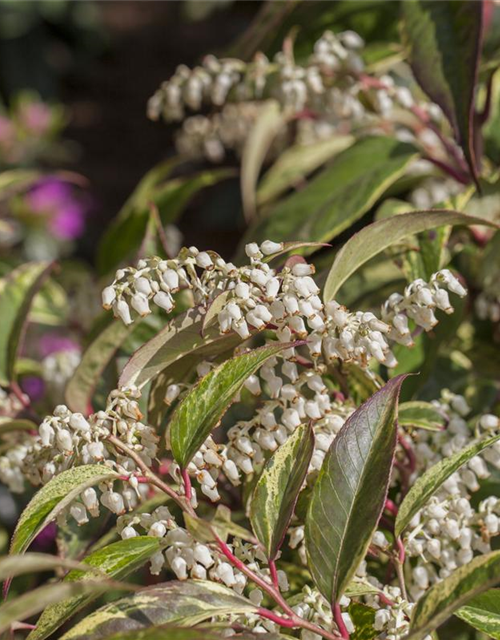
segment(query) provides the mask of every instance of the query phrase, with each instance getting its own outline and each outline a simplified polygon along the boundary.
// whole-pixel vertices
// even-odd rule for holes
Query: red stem
[[[405,560],[405,548],[401,538],[397,538],[396,540],[396,544],[398,551],[398,559],[401,564],[403,564]]]
[[[274,561],[270,559],[269,564],[269,566],[271,578],[274,586],[275,586],[275,588],[279,590],[279,584],[276,565]]]
[[[349,640],[350,635],[345,625],[341,611],[340,606],[337,602],[333,607],[333,613],[334,619],[342,638],[346,640]]]
[[[410,473],[415,472],[416,468],[417,462],[415,454],[411,445],[402,434],[398,434],[398,439],[399,443],[405,452],[408,460],[408,465]]]
[[[386,499],[385,505],[385,509],[391,513],[394,517],[396,517],[398,513],[398,508],[395,503],[391,500],[390,499]]]
[[[187,469],[182,469],[181,474],[184,486],[185,492],[186,497],[188,501],[191,501],[192,495],[192,490],[191,481]]]
[[[262,608],[257,609],[257,614],[272,621],[282,627],[292,628],[297,626],[295,621],[281,617],[269,610]]]

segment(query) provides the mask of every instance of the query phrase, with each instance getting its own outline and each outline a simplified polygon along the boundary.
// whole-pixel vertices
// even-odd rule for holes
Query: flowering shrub
[[[500,430],[497,362],[491,356],[498,341],[498,214],[487,203],[499,200],[494,154],[478,157],[495,89],[491,60],[480,61],[480,45],[488,15],[481,2],[430,3],[407,0],[400,9],[408,55],[384,61],[382,74],[368,64],[363,38],[353,31],[326,31],[306,58],[295,60],[291,37],[271,61],[261,52],[250,62],[209,57],[193,71],[182,65],[149,102],[149,116],[183,122],[177,141],[180,158],[157,166],[145,177],[103,237],[98,260],[103,314],[94,309],[99,294],[91,281],[47,261],[29,262],[10,270],[0,283],[0,482],[14,495],[29,494],[11,536],[9,554],[0,559],[6,602],[0,606],[0,630],[30,638],[186,640],[225,638],[327,640],[499,638],[500,526]],[[223,169],[175,176],[176,164],[192,158],[221,162],[233,151],[241,158],[241,192],[249,226],[234,256],[183,245],[172,223],[193,193],[233,174]],[[83,219],[67,185],[45,178],[23,196],[33,212],[46,216],[52,233],[68,239],[79,235]],[[54,570],[56,578],[30,591],[22,588],[22,575]],[[447,41],[434,36],[445,28],[454,36]],[[483,96],[483,111],[475,113],[477,96]],[[358,231],[338,237],[358,221]]]

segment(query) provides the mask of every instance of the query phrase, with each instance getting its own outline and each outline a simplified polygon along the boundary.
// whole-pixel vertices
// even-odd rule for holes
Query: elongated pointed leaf
[[[445,458],[430,468],[422,475],[417,480],[413,485],[400,506],[396,520],[395,529],[396,536],[400,536],[415,515],[429,499],[442,485],[450,476],[462,466],[485,449],[500,440],[500,434],[474,443],[447,458]]]
[[[12,538],[10,550],[11,554],[21,553],[25,551],[37,534],[48,524],[79,495],[87,488],[107,479],[117,478],[118,474],[109,468],[102,465],[86,465],[66,470],[55,477],[47,484],[38,491],[24,510],[20,517]]]
[[[409,163],[416,155],[415,148],[398,140],[382,137],[374,137],[361,140],[340,154],[332,164],[307,184],[305,188],[281,201],[277,206],[271,209],[264,219],[249,229],[245,241],[262,241],[269,238],[275,241],[297,240],[316,241],[328,241],[337,236],[365,214],[390,185],[400,177]]]
[[[171,624],[182,626],[192,626],[218,615],[235,614],[249,614],[256,613],[257,608],[248,600],[226,587],[211,581],[189,580],[184,582],[171,581],[149,588],[105,606],[85,618],[64,635],[62,640],[96,640],[106,638],[113,633],[131,631],[158,625]]]
[[[446,417],[442,411],[430,403],[421,401],[410,401],[399,404],[398,418],[398,422],[401,427],[415,427],[434,431],[438,431],[443,429],[446,423]]]
[[[106,636],[105,640],[221,640],[221,636],[204,628],[199,630],[188,628],[182,628],[164,625],[156,627],[152,627],[138,630],[126,631],[115,633]]]
[[[256,187],[260,172],[268,152],[276,136],[284,125],[284,117],[278,102],[271,100],[261,106],[259,114],[246,139],[242,155],[241,170],[241,190],[244,213],[248,221],[256,215]]]
[[[135,571],[140,567],[155,553],[160,549],[160,542],[158,538],[142,536],[119,541],[92,553],[83,560],[85,564],[110,578],[121,579]],[[63,625],[65,621],[108,589],[107,585],[103,581],[101,590],[97,589],[88,594],[84,593],[57,602],[46,608],[37,622],[37,627],[29,634],[29,640],[42,640],[46,638]],[[65,577],[64,582],[79,582],[96,579],[96,571],[83,571],[78,569],[72,571]]]
[[[290,522],[300,490],[303,484],[314,448],[314,436],[310,425],[300,425],[284,444],[280,446],[267,463],[260,477],[253,494],[250,517],[253,529],[260,542],[264,545],[268,558],[274,561],[282,543]]]
[[[27,592],[15,599],[11,600],[0,606],[0,634],[9,629],[13,622],[24,620],[41,611],[46,607],[51,605],[62,599],[78,594],[90,593],[94,591],[100,591],[103,583],[95,580],[78,583],[61,583],[46,585]]]
[[[401,214],[395,219],[382,219],[367,226],[349,239],[338,253],[328,275],[324,290],[324,298],[327,302],[334,297],[342,285],[357,269],[379,253],[408,236],[445,225],[481,225],[499,227],[494,223],[483,219],[465,215],[451,210],[433,210]]]
[[[267,360],[276,355],[281,351],[299,343],[275,343],[254,350],[226,361],[203,377],[200,381],[181,402],[175,412],[170,423],[170,443],[174,458],[182,468],[186,468],[194,455],[220,420],[237,394],[242,388],[246,380]]]
[[[397,410],[399,391],[405,376],[399,376],[388,383],[355,411],[346,422],[335,438],[326,456],[312,495],[306,521],[306,546],[311,573],[316,584],[323,595],[332,603],[338,602],[366,553],[384,506],[388,488],[397,438]]]
[[[37,430],[37,425],[30,420],[25,419],[17,418],[0,417],[0,437],[4,434],[9,433],[13,431],[28,431]]]
[[[25,327],[30,306],[34,297],[53,265],[47,261],[24,264],[13,271],[0,283],[0,384],[6,386],[14,379],[14,366]]]
[[[204,358],[228,350],[241,342],[241,338],[236,334],[221,335],[217,325],[207,328],[203,336],[202,333],[204,316],[195,309],[191,309],[172,320],[167,326],[135,352],[124,368],[119,381],[119,386],[135,385],[141,388],[167,367],[190,353],[195,353]]]
[[[84,564],[76,561],[62,558],[48,554],[40,553],[27,553],[23,555],[18,555],[6,556],[0,559],[0,581],[23,574],[50,571],[60,568],[69,569],[79,569],[85,572],[86,568]]]
[[[474,148],[474,110],[475,92],[481,47],[482,29],[482,2],[466,0],[443,1],[423,0],[406,0],[401,3],[403,20],[403,35],[409,50],[409,61],[417,80],[430,99],[441,107],[453,127],[457,139],[463,150],[473,176],[477,180],[477,172]]]
[[[355,140],[353,136],[337,136],[311,144],[297,144],[284,151],[260,181],[257,193],[257,201],[260,206],[273,200],[286,190],[303,182],[307,176],[329,160],[352,145]]]
[[[466,606],[462,607],[455,612],[456,616],[468,624],[495,640],[500,640],[500,589],[491,589],[469,601]]]
[[[500,582],[500,551],[496,551],[489,554],[476,557],[472,561],[456,570],[450,576],[432,586],[417,603],[413,612],[410,627],[410,632],[405,640],[421,640],[432,631],[437,628],[453,614],[473,598],[481,594]]]
[[[136,325],[126,325],[117,319],[112,319],[88,346],[84,352],[81,360],[66,388],[65,396],[67,404],[72,411],[85,414],[88,412],[94,390],[107,366],[117,351],[134,329]]]

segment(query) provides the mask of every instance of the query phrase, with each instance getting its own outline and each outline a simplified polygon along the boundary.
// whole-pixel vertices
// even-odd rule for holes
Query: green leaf
[[[401,427],[416,427],[429,430],[438,431],[443,429],[446,423],[446,415],[431,403],[420,401],[408,401],[399,405],[398,422]]]
[[[98,268],[101,273],[107,273],[129,257],[139,249],[146,232],[150,215],[150,204],[157,206],[162,224],[174,222],[197,192],[233,175],[234,171],[227,169],[211,169],[192,176],[164,181],[179,163],[179,159],[174,158],[154,168],[142,179],[129,199],[103,236],[98,250]]]
[[[83,560],[85,564],[110,578],[122,579],[139,568],[155,553],[160,549],[160,539],[152,537],[143,536],[119,541],[96,551],[92,553]],[[67,599],[57,602],[45,609],[37,623],[36,629],[29,634],[29,640],[43,640],[64,624],[72,616],[109,588],[104,581],[101,585],[101,590],[94,591],[89,594],[79,594]],[[73,570],[64,578],[64,582],[78,582],[96,579],[96,572],[77,570]]]
[[[296,240],[319,241],[328,241],[337,236],[365,214],[390,185],[400,177],[409,163],[417,155],[414,147],[396,140],[380,136],[361,140],[343,152],[336,158],[331,167],[325,169],[299,192],[291,195],[269,211],[268,215],[247,231],[245,243],[250,240],[260,242],[269,238],[275,241]]]
[[[163,626],[151,627],[137,630],[118,632],[111,635],[106,635],[104,640],[221,640],[221,636],[210,632],[205,629],[198,630],[190,628],[181,628],[161,625]],[[267,637],[265,633],[264,640]]]
[[[184,470],[194,455],[220,420],[237,394],[242,388],[246,380],[267,360],[295,343],[275,343],[254,350],[226,361],[205,375],[179,404],[171,420],[169,433],[172,452],[175,459]]]
[[[285,150],[260,181],[257,193],[257,201],[260,206],[276,198],[289,188],[304,183],[307,176],[329,160],[352,145],[355,139],[353,136],[347,135],[343,136],[337,136],[311,144],[297,144]]]
[[[416,79],[429,98],[440,106],[450,122],[469,165],[472,176],[477,180],[477,172],[474,145],[474,107],[478,68],[481,49],[483,3],[466,0],[456,0],[452,2],[427,0],[406,0],[401,3],[403,22],[403,38],[409,51],[409,61]]]
[[[397,438],[397,411],[398,397],[404,375],[390,381],[352,414],[339,432],[326,455],[323,465],[313,490],[306,521],[305,538],[310,570],[317,587],[330,603],[337,603],[365,555],[385,504]]]
[[[71,410],[75,412],[88,413],[94,391],[101,378],[104,371],[118,350],[135,328],[137,324],[127,325],[116,319],[110,319],[107,315],[107,324],[86,348],[79,364],[68,383],[65,392],[66,403]]]
[[[471,626],[495,640],[500,640],[500,589],[491,589],[469,601],[467,605],[455,612],[456,616]]]
[[[192,626],[216,616],[231,614],[255,614],[257,609],[251,602],[228,588],[214,582],[197,580],[189,580],[184,582],[172,581],[151,587],[107,605],[94,612],[77,624],[63,636],[62,640],[98,640],[114,633],[138,630],[142,628],[167,624],[175,624],[181,626]]]
[[[5,434],[14,431],[26,430],[31,431],[35,431],[39,428],[35,423],[30,420],[18,418],[0,417],[0,437]]]
[[[500,434],[474,443],[437,463],[431,467],[422,475],[417,480],[413,485],[400,506],[396,520],[395,527],[395,534],[398,538],[406,528],[412,519],[427,501],[453,473],[466,463],[485,449],[500,440]]]
[[[274,561],[282,543],[292,517],[297,499],[303,484],[314,448],[314,436],[310,425],[300,425],[285,443],[279,447],[267,463],[254,490],[251,506],[250,518],[254,532],[259,540],[264,546],[269,559]]]
[[[483,219],[465,215],[458,212],[445,210],[434,210],[408,213],[399,215],[396,220],[392,218],[379,220],[365,227],[349,239],[337,254],[328,275],[324,290],[324,300],[328,301],[334,298],[341,286],[359,267],[384,250],[408,236],[430,229],[447,225],[481,225],[499,227],[496,224]]]
[[[67,470],[55,477],[37,492],[21,514],[12,538],[10,550],[11,554],[23,553],[39,532],[48,524],[79,495],[87,488],[105,480],[117,478],[118,474],[109,468],[102,465],[85,465]]]
[[[188,354],[196,353],[201,357],[205,358],[237,346],[242,341],[237,334],[221,335],[217,326],[209,327],[202,336],[204,316],[196,309],[191,309],[173,320],[155,336],[136,351],[127,363],[123,370],[119,382],[120,386],[136,385],[141,388],[168,366],[179,360]]]
[[[256,213],[256,187],[260,172],[269,150],[275,138],[284,125],[284,118],[278,102],[273,99],[261,104],[259,114],[247,137],[243,150],[241,164],[241,192],[244,212],[247,220],[253,219]]]
[[[85,565],[75,561],[41,553],[27,553],[23,555],[4,556],[0,560],[0,582],[26,573],[44,572],[54,570],[60,568],[69,569],[73,569],[77,568],[84,571]]]
[[[410,626],[410,633],[404,640],[421,640],[433,630],[437,628],[459,609],[473,598],[486,591],[500,581],[500,550],[491,553],[475,557],[472,561],[456,570],[448,577],[432,586],[417,603],[413,611]]]
[[[14,366],[26,324],[28,314],[31,303],[37,291],[54,265],[46,261],[25,264],[10,272],[0,285],[0,385],[6,386],[13,380]]]
[[[46,607],[58,602],[62,599],[75,595],[89,593],[102,590],[102,582],[96,581],[86,581],[79,583],[61,583],[46,585],[30,591],[0,606],[0,634],[9,629],[13,622],[21,621],[30,617],[41,611]]]

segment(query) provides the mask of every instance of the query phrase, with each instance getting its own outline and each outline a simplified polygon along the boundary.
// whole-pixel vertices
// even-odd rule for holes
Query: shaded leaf
[[[280,446],[268,461],[256,485],[251,502],[250,518],[254,532],[259,540],[264,546],[269,559],[274,560],[282,543],[292,517],[298,496],[303,484],[314,448],[314,436],[310,425],[300,425],[284,444]]]
[[[336,136],[310,144],[297,144],[285,150],[263,177],[260,182],[257,193],[257,203],[262,205],[276,198],[289,188],[303,182],[306,177],[326,162],[353,144],[355,137],[346,135],[342,136]]]
[[[98,640],[106,638],[112,633],[125,632],[158,625],[173,624],[184,626],[192,626],[218,615],[235,614],[251,614],[256,612],[256,607],[248,600],[228,588],[214,582],[197,580],[190,580],[184,582],[172,581],[151,587],[107,605],[101,608],[78,623],[63,636],[63,640]]]
[[[284,118],[278,102],[274,100],[270,100],[259,107],[259,113],[255,122],[249,132],[244,145],[241,162],[241,192],[244,212],[247,220],[251,220],[256,214],[256,187],[260,172],[268,152],[276,136],[284,124]]]
[[[467,462],[480,453],[485,449],[500,440],[500,434],[474,443],[450,456],[443,459],[439,462],[431,467],[416,480],[400,506],[396,520],[395,527],[395,535],[400,536],[412,519],[427,501],[442,485],[451,475]]]
[[[20,418],[0,417],[0,436],[6,433],[14,431],[35,431],[39,428],[35,423],[30,420]]]
[[[29,573],[52,571],[59,568],[70,569],[78,568],[85,571],[85,565],[79,562],[73,560],[69,560],[48,554],[40,553],[27,553],[23,555],[4,556],[0,560],[0,581]]]
[[[491,589],[469,601],[466,606],[460,608],[455,614],[459,618],[468,624],[495,640],[500,640],[500,589]]]
[[[500,581],[500,550],[485,555],[477,556],[466,565],[459,568],[446,578],[432,586],[417,603],[413,611],[410,626],[410,632],[405,640],[422,640],[428,633],[437,628],[459,609],[473,598],[486,591]]]
[[[416,427],[424,429],[438,431],[444,428],[447,420],[443,412],[431,403],[420,401],[411,401],[400,404],[398,414],[398,422],[401,427]]]
[[[204,358],[229,349],[242,342],[237,334],[221,335],[217,326],[209,327],[202,337],[203,320],[204,316],[196,309],[191,309],[173,320],[155,336],[135,352],[124,368],[119,381],[120,386],[136,385],[141,388],[168,366],[179,360],[189,353],[196,352],[199,356]]]
[[[154,537],[140,536],[126,540],[122,540],[93,552],[83,560],[85,564],[110,578],[122,579],[139,568],[155,553],[160,549],[160,540]],[[28,636],[30,640],[43,640],[64,624],[64,622],[110,587],[103,581],[100,589],[94,590],[90,593],[77,594],[71,598],[58,601],[45,609],[37,623],[37,627]],[[64,583],[80,582],[88,580],[96,580],[96,571],[83,571],[78,569],[70,572],[64,579]]]
[[[61,583],[46,585],[30,591],[0,606],[0,634],[8,630],[13,622],[24,620],[41,611],[46,607],[72,595],[90,593],[97,590],[98,591],[102,589],[102,582],[96,581],[87,581],[79,583]]]
[[[12,538],[10,550],[11,554],[21,553],[26,550],[29,545],[39,532],[48,524],[79,495],[87,488],[107,479],[112,479],[118,476],[116,472],[102,465],[85,465],[66,470],[54,478],[37,492],[21,514]]]
[[[198,382],[179,404],[171,420],[169,432],[171,449],[175,459],[182,468],[186,468],[194,455],[220,420],[237,394],[242,388],[245,382],[265,361],[297,343],[274,343],[254,350],[226,361],[211,371]]]
[[[14,365],[25,328],[30,305],[41,284],[54,265],[46,261],[27,263],[10,272],[0,284],[0,384],[6,386],[12,381],[14,372]]]
[[[255,241],[260,242],[268,238],[274,241],[296,240],[319,241],[328,241],[340,234],[368,211],[389,186],[403,173],[407,165],[415,156],[416,152],[414,147],[396,140],[380,136],[361,140],[343,152],[336,158],[331,167],[325,169],[299,192],[292,194],[269,211],[268,215],[248,230],[245,241]]]
[[[409,61],[416,79],[429,98],[440,106],[450,122],[469,165],[472,176],[477,180],[477,171],[474,146],[474,110],[475,92],[481,47],[482,29],[482,3],[468,0],[456,0],[452,2],[427,0],[406,0],[401,3],[403,22],[403,36],[409,51]]]
[[[396,222],[393,218],[379,220],[365,227],[349,239],[337,254],[328,275],[324,290],[324,300],[328,301],[334,298],[341,286],[359,267],[384,250],[408,236],[430,229],[447,225],[481,225],[497,227],[494,223],[462,214],[458,212],[445,210],[433,210],[406,213],[399,215]]]
[[[334,440],[327,454],[313,491],[306,522],[305,538],[309,565],[314,581],[323,595],[332,603],[337,603],[365,555],[383,509],[387,493],[397,438],[397,411],[398,397],[404,375],[392,380],[356,410],[348,419]]]

